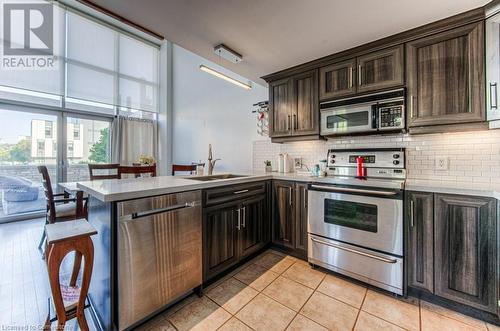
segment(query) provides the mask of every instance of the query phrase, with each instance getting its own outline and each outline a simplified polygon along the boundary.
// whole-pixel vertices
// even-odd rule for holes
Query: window
[[[80,138],[80,125],[78,124],[76,124],[73,129],[73,136],[74,140],[79,140]]]
[[[43,158],[44,156],[45,158],[45,141],[43,140],[38,140],[37,143],[37,157]]]
[[[68,157],[73,158],[74,156],[74,145],[72,141],[68,141],[67,143],[67,147]]]
[[[80,111],[114,115],[118,113],[120,107],[150,112],[158,112],[159,74],[159,46],[142,39],[133,37],[127,33],[72,9],[66,9],[54,4],[54,16],[55,68],[51,70],[41,70],[11,71],[0,68],[0,98],[37,104],[52,105]],[[19,30],[24,28],[19,25]]]
[[[53,127],[52,126],[52,122],[50,121],[45,121],[45,138],[47,138],[49,139],[53,137],[52,132]]]

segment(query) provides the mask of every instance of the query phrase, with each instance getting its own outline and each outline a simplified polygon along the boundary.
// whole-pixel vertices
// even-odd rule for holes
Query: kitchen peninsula
[[[163,176],[148,178],[81,182],[77,185],[89,195],[89,220],[100,234],[94,238],[95,252],[94,272],[89,296],[100,322],[105,329],[126,329],[139,324],[146,318],[195,291],[200,291],[202,285],[258,253],[270,244],[302,258],[307,259],[307,250],[300,247],[302,241],[307,246],[307,218],[290,217],[296,224],[286,224],[280,213],[284,208],[293,208],[295,215],[307,214],[307,194],[308,186],[312,184],[343,186],[352,182],[353,178],[341,177],[313,177],[289,173],[255,173],[240,175],[218,175],[225,179],[216,179]],[[446,187],[438,183],[408,180],[402,189],[440,194],[456,194],[499,199],[500,190],[484,185],[471,186],[468,190],[461,187]],[[384,179],[356,180],[356,188],[380,186]],[[289,238],[287,230],[293,228],[295,238]],[[232,253],[226,250],[232,246]]]

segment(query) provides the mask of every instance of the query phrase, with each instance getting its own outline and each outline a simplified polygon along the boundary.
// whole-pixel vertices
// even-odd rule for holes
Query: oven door
[[[375,110],[370,102],[366,104],[361,104],[325,109],[321,111],[321,135],[328,135],[350,133],[375,131],[377,130],[376,125]]]
[[[398,191],[387,191],[364,188],[355,188],[310,184],[308,195],[308,232],[312,234],[400,256],[403,256],[403,208],[402,193]]]

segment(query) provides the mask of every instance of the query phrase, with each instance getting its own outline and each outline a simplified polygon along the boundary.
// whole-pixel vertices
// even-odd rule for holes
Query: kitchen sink
[[[217,180],[230,179],[234,178],[249,177],[245,175],[225,174],[220,174],[218,175],[196,176],[188,177],[184,177],[187,179],[189,179],[201,181],[208,181]]]

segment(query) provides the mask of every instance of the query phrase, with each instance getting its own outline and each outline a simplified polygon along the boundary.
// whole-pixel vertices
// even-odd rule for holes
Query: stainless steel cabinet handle
[[[297,115],[295,114],[293,114],[293,128],[294,130],[298,130],[298,126]]]
[[[242,207],[243,214],[242,219],[242,227],[245,228],[246,228],[246,207]]]
[[[287,188],[289,189],[289,205],[292,206],[292,189],[291,187]]]
[[[233,194],[240,194],[245,193],[250,191],[247,189],[244,190],[242,190],[233,192]]]
[[[236,225],[237,230],[240,230],[241,228],[241,209],[237,209],[237,227]]]
[[[398,262],[396,259],[389,259],[372,254],[367,253],[353,249],[324,241],[318,240],[314,238],[311,238],[312,241],[315,242],[346,251],[356,254],[360,255],[374,259],[384,262],[393,264]]]
[[[194,202],[187,202],[184,204],[182,204],[170,206],[165,208],[155,209],[150,211],[133,213],[131,214],[131,218],[134,219],[150,216],[152,216],[158,214],[170,212],[182,209],[194,207],[197,204]]]
[[[393,196],[397,194],[397,192],[387,191],[382,191],[370,190],[360,189],[348,188],[340,187],[336,187],[317,185],[311,185],[311,188],[315,188],[317,189],[336,192],[355,193],[361,193],[377,195],[384,196]]]
[[[362,84],[362,65],[358,65],[358,86],[361,86]]]
[[[493,83],[491,83],[489,84],[490,90],[490,108],[493,109],[498,109],[497,100],[498,97],[497,92],[497,82]],[[495,93],[495,97],[493,99],[493,89],[491,88],[494,88]]]
[[[287,130],[288,131],[292,130],[291,129],[291,117],[292,116],[288,115]]]
[[[351,66],[349,66],[349,81],[348,85],[350,89],[351,88],[353,87],[353,67]]]
[[[410,93],[409,98],[409,104],[410,114],[410,118],[413,118],[414,112],[414,98]]]
[[[414,226],[414,201],[412,200],[410,200],[410,224],[413,229]]]

